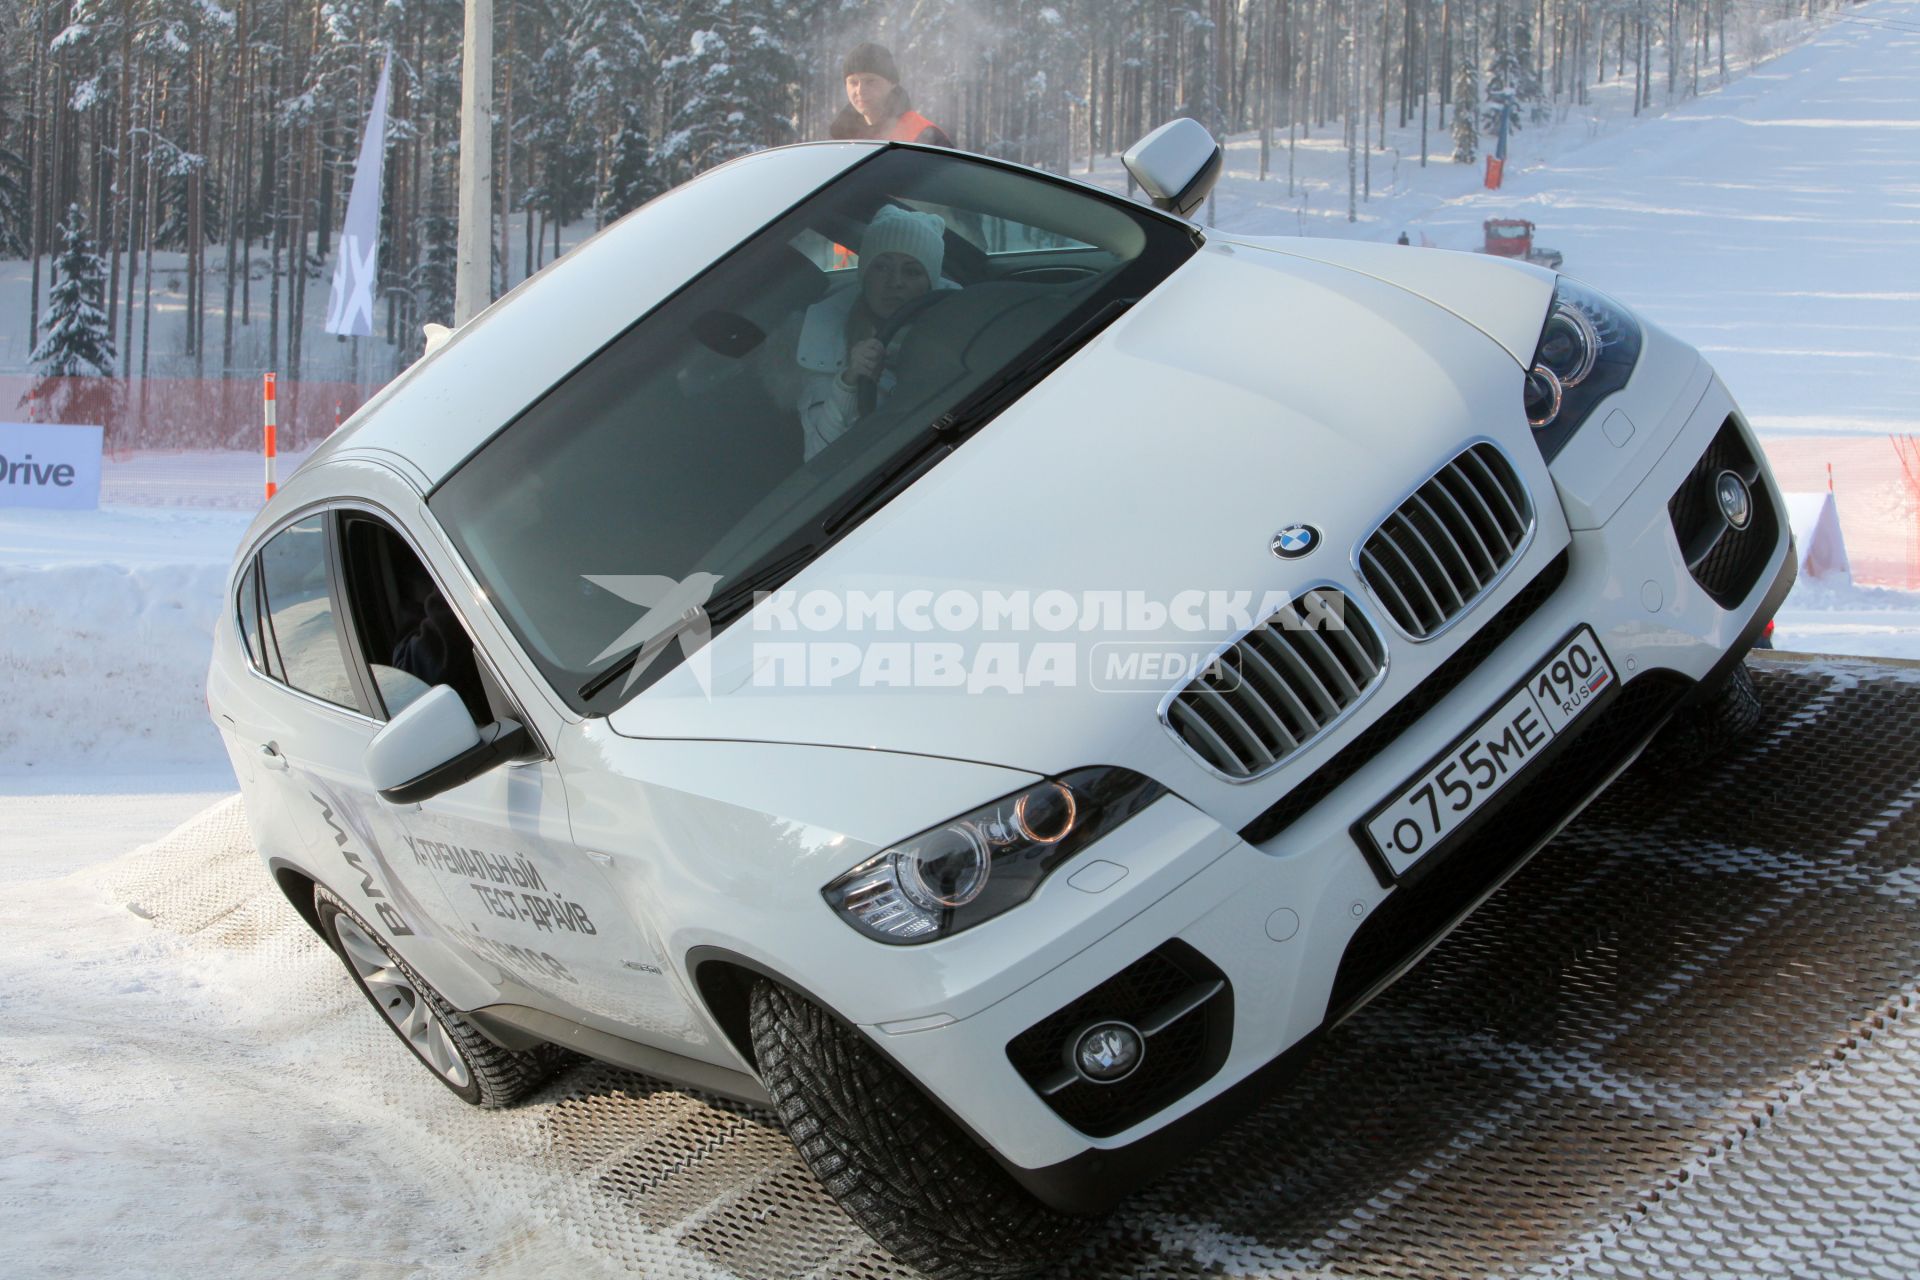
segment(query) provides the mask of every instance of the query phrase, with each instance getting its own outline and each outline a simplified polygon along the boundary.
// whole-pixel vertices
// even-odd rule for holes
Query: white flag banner
[[[374,293],[378,262],[384,143],[390,64],[390,56],[384,61],[358,155],[337,257],[325,329],[332,334],[367,336],[373,333]]]

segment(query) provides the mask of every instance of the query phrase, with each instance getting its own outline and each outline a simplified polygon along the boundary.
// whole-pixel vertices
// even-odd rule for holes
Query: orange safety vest
[[[913,142],[925,130],[936,127],[933,122],[917,112],[909,110],[898,118],[887,135],[887,141]]]
[[[929,119],[917,112],[909,110],[897,118],[884,139],[889,141],[912,142],[925,130],[937,127]],[[857,256],[853,251],[845,246],[834,244],[833,269],[845,269],[852,266]]]

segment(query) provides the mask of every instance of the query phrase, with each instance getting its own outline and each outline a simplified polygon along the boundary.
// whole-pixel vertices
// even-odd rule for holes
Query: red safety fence
[[[98,425],[104,428],[104,448],[116,458],[131,451],[244,449],[259,454],[262,428],[262,386],[259,376],[212,379],[153,378],[129,381],[110,378],[43,378],[21,374],[0,374],[0,420]],[[348,416],[376,392],[377,386],[338,382],[295,381],[278,378],[278,442],[281,453],[304,451],[333,431],[339,417]]]

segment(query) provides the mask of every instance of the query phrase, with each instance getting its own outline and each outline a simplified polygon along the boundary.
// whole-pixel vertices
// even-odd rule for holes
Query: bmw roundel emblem
[[[1320,534],[1312,525],[1294,524],[1281,529],[1272,539],[1270,549],[1275,556],[1285,559],[1299,558],[1313,551],[1320,543]]]

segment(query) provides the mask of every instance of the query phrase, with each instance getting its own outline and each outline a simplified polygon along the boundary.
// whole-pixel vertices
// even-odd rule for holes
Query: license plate
[[[1460,738],[1427,769],[1366,820],[1366,832],[1396,874],[1403,873],[1468,820],[1618,680],[1591,628],[1582,627],[1474,729]]]

